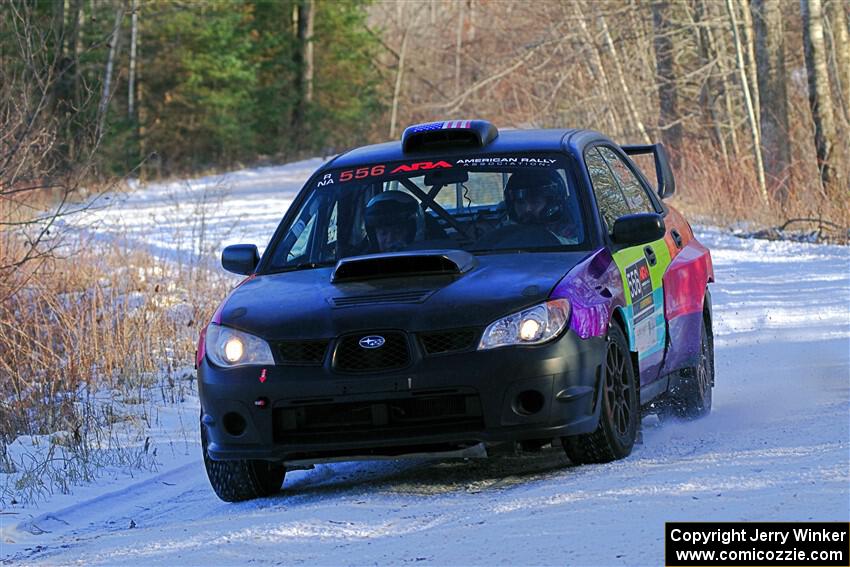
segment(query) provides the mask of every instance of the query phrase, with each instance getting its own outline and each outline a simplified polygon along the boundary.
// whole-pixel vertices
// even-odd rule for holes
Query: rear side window
[[[654,206],[644,188],[636,176],[622,159],[622,158],[609,148],[605,147],[599,147],[598,149],[609,165],[621,187],[624,196],[630,208],[632,213],[648,213],[655,212]]]
[[[613,231],[614,220],[632,212],[622,191],[606,161],[599,152],[597,148],[592,148],[585,153],[585,160],[591,180],[598,207],[605,223],[609,234]]]

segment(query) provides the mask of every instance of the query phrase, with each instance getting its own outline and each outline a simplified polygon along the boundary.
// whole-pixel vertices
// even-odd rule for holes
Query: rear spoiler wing
[[[670,197],[675,193],[675,181],[667,153],[662,143],[655,144],[639,145],[627,145],[621,146],[622,150],[629,156],[636,155],[653,154],[657,181],[657,192],[661,200]]]

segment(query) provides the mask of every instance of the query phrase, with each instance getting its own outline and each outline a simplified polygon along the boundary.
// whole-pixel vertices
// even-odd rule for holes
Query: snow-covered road
[[[746,240],[704,229],[698,237],[713,250],[717,282],[714,287],[717,375],[713,414],[698,422],[660,425],[654,417],[644,419],[644,441],[628,459],[610,464],[573,467],[557,451],[519,458],[363,462],[327,465],[288,474],[282,493],[274,498],[238,504],[220,503],[208,485],[197,445],[172,451],[158,473],[109,481],[50,501],[40,507],[0,510],[0,557],[5,562],[27,564],[243,565],[248,564],[481,564],[662,565],[664,521],[805,520],[850,521],[850,248]],[[247,239],[263,245],[299,183],[316,163],[242,176],[232,181],[214,225],[233,227],[235,212],[264,215],[257,221],[244,219],[225,240]],[[101,232],[120,220],[132,236],[147,234],[154,247],[174,251],[174,239],[164,233],[180,225],[179,218],[161,234],[151,222],[175,213],[154,203],[159,187],[128,197],[124,203],[102,213]],[[270,190],[279,174],[285,174],[280,195]]]

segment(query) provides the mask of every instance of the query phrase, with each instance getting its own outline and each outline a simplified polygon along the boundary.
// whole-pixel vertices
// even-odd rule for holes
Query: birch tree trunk
[[[682,134],[682,128],[678,112],[678,97],[676,79],[673,64],[673,44],[671,36],[670,13],[670,3],[666,0],[656,0],[652,5],[654,40],[659,103],[659,116],[658,127],[661,133],[662,139],[670,154],[673,168],[677,169],[679,165]]]
[[[389,134],[390,139],[396,138],[396,132],[398,113],[399,102],[403,80],[409,35],[410,27],[406,26],[403,32],[401,46],[399,52],[398,66],[395,81],[393,93]]]
[[[82,51],[82,45],[80,39],[80,31],[82,23],[82,16],[83,0],[75,0],[71,7],[69,16],[70,28],[67,39],[66,49],[69,59],[68,79],[70,84],[69,100],[74,112],[81,107],[81,94],[79,62]],[[69,120],[66,124],[66,138],[68,145],[68,160],[72,163],[77,161],[77,136],[74,131],[73,121]]]
[[[471,43],[475,41],[476,33],[476,17],[475,0],[468,0],[469,15],[468,19],[469,23],[468,36],[468,43]]]
[[[726,6],[730,19],[734,42],[738,69],[744,98],[753,147],[753,152],[756,164],[756,170],[759,187],[760,196],[765,205],[770,201],[767,193],[758,124],[756,118],[743,56],[743,52],[739,34],[735,9],[732,4],[732,0],[726,0]]]
[[[709,24],[706,29],[711,51],[715,54],[718,66],[724,105],[726,124],[728,130],[733,152],[733,157],[738,157],[741,153],[740,146],[737,135],[737,122],[731,97],[731,89],[729,83],[729,79],[731,72],[727,66],[728,60],[726,49],[726,43],[723,41],[717,41],[714,33],[713,26]],[[710,3],[705,6],[710,7],[714,3]]]
[[[293,57],[296,69],[296,88],[297,98],[293,112],[292,123],[297,139],[301,140],[302,130],[306,121],[307,108],[312,99],[313,93],[313,50],[312,43],[314,8],[314,0],[300,0],[295,7],[293,15],[297,41],[297,46]]]
[[[747,72],[752,99],[755,112],[757,126],[760,128],[761,121],[760,116],[761,107],[759,86],[757,78],[757,61],[755,53],[755,44],[753,36],[753,30],[754,26],[751,9],[748,6],[751,0],[737,0],[740,6],[741,13],[743,14],[743,25],[739,27],[743,30],[743,35],[747,65]]]
[[[843,3],[847,0],[832,0],[826,3],[826,10],[832,34],[832,43],[836,70],[837,90],[845,122],[850,127],[850,32],[848,32],[848,24],[846,12],[843,8]]]
[[[784,205],[788,197],[788,168],[791,162],[784,48],[784,34],[780,0],[754,0],[752,5],[754,13],[754,28],[756,39],[756,57],[761,109],[760,115],[761,135],[764,156],[765,174],[780,203]]]
[[[136,64],[137,35],[138,23],[138,0],[132,0],[131,8],[132,12],[131,17],[131,28],[130,55],[128,79],[128,118],[132,123],[135,122],[135,96]]]
[[[116,10],[115,21],[112,33],[110,37],[110,48],[105,69],[104,76],[102,93],[98,109],[98,123],[96,133],[95,144],[99,141],[103,135],[109,104],[111,97],[111,86],[114,63],[120,42],[120,28],[124,13],[123,6],[119,6]]]
[[[458,3],[458,10],[456,35],[455,54],[454,85],[454,95],[459,97],[461,90],[461,59],[463,42],[464,8],[465,4],[464,0],[460,0]]]
[[[708,68],[708,73],[700,88],[699,100],[703,111],[703,115],[711,122],[711,130],[715,144],[719,146],[723,157],[725,169],[729,171],[729,158],[726,141],[726,137],[721,130],[720,121],[716,107],[717,98],[725,95],[721,90],[723,83],[716,81],[714,68],[717,64],[717,54],[712,52],[711,45],[708,35],[709,24],[705,17],[705,0],[696,0],[693,15],[693,22],[697,35],[697,46],[701,68]]]
[[[307,105],[311,104],[313,100],[314,84],[314,26],[316,5],[315,0],[305,0],[304,21],[305,32],[304,37],[304,68],[303,73],[304,95],[304,100]]]
[[[800,0],[803,22],[803,39],[808,80],[809,101],[814,127],[814,140],[822,187],[825,195],[834,178],[833,149],[836,133],[828,76],[828,72],[824,41],[822,4],[820,0]]]

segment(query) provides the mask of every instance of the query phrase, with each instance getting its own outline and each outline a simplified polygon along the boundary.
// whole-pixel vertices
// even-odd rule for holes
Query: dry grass
[[[800,159],[789,171],[788,200],[783,204],[772,190],[768,203],[763,202],[760,196],[755,171],[751,163],[745,161],[731,162],[728,168],[715,152],[705,150],[693,143],[682,157],[680,169],[676,172],[677,192],[672,203],[679,208],[692,220],[702,223],[726,227],[745,228],[751,231],[782,226],[795,219],[806,219],[788,224],[788,229],[804,232],[820,230],[823,240],[846,243],[850,226],[850,192],[834,189],[827,195],[818,184],[812,186],[812,179],[818,179],[810,170],[815,166]],[[648,174],[654,176],[654,169],[649,165]]]
[[[155,465],[147,440],[132,446],[121,442],[130,434],[141,435],[150,425],[154,404],[180,402],[195,389],[192,368],[198,331],[227,291],[228,281],[204,270],[187,270],[135,250],[82,242],[62,248],[63,256],[27,265],[4,283],[11,295],[0,304],[0,439],[0,472],[18,472],[15,486],[0,492],[0,500],[29,500],[95,477],[99,468],[113,464],[136,468]],[[7,445],[20,436],[36,436],[35,443],[48,446],[16,464],[6,454]]]

